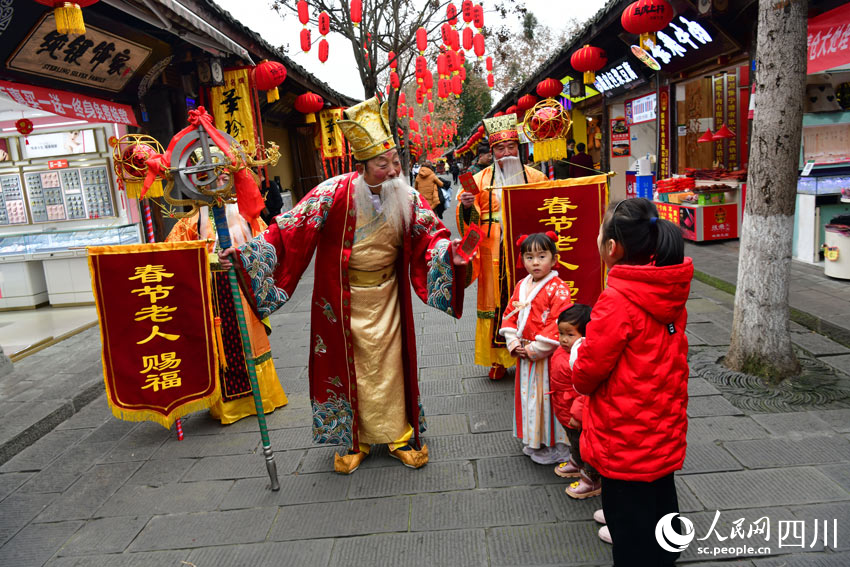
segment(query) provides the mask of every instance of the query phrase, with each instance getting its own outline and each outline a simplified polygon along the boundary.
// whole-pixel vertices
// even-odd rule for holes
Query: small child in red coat
[[[570,351],[573,345],[584,337],[587,325],[590,320],[591,307],[583,304],[575,304],[558,315],[558,325],[560,346],[552,356],[550,367],[550,383],[552,387],[552,403],[556,417],[566,430],[570,445],[570,459],[555,466],[555,473],[562,478],[580,478],[564,490],[571,498],[582,499],[598,496],[601,492],[601,480],[598,472],[588,463],[581,459],[580,440],[582,429],[582,412],[586,397],[575,391],[572,382],[572,372],[569,366]]]

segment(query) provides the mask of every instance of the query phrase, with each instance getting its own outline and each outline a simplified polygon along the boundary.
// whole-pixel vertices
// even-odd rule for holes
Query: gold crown
[[[508,114],[502,116],[487,118],[483,120],[485,130],[488,136],[488,141],[491,147],[496,144],[504,141],[511,140],[518,141],[519,138],[517,130],[517,119],[515,114]]]
[[[340,120],[336,122],[350,144],[353,152],[354,158],[359,161],[366,161],[384,153],[395,147],[394,139],[391,133],[388,112],[388,105],[385,101],[382,105],[376,96],[343,111],[347,120]]]

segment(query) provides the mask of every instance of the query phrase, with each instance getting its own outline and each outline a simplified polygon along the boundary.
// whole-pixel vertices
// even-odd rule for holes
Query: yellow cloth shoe
[[[340,474],[351,474],[357,470],[362,462],[369,454],[362,451],[361,452],[348,454],[341,456],[337,453],[335,453],[334,462],[334,471]]]
[[[423,445],[422,450],[416,450],[411,447],[406,450],[400,448],[389,452],[390,456],[399,460],[407,467],[417,469],[428,463],[429,455],[427,445]]]

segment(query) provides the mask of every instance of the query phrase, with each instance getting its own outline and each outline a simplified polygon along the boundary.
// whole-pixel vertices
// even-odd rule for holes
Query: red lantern
[[[446,10],[446,17],[448,22],[451,26],[455,26],[457,23],[457,9],[453,3],[448,3]]]
[[[318,17],[318,28],[321,35],[324,36],[328,34],[330,30],[330,17],[326,11],[322,11]]]
[[[311,92],[307,92],[297,97],[294,105],[296,110],[306,115],[305,123],[313,123],[316,121],[315,114],[323,108],[324,104],[322,97],[317,94]]]
[[[526,94],[518,99],[517,104],[517,108],[520,112],[524,114],[527,110],[533,107],[538,101],[537,97],[532,94]]]
[[[492,73],[489,73],[487,79],[487,84],[490,89],[494,88],[495,80],[494,82],[494,77]]]
[[[434,111],[434,106],[433,102],[429,102],[428,107],[428,112],[430,113]]]
[[[456,97],[460,98],[459,97],[462,92],[463,87],[462,86],[462,80],[459,75],[455,75],[451,80],[452,91]]]
[[[15,122],[16,129],[20,134],[25,136],[30,134],[34,128],[33,122],[30,120],[25,118],[21,118]]]
[[[639,0],[626,7],[621,16],[621,24],[627,32],[640,36],[639,43],[641,47],[649,48],[648,41],[655,45],[655,32],[660,31],[670,24],[674,16],[672,6],[665,0]]]
[[[595,72],[601,70],[607,62],[607,55],[603,49],[586,45],[573,53],[570,60],[573,68],[577,71],[584,73],[584,84],[591,85],[595,82]]]
[[[59,34],[72,34],[81,35],[86,33],[82,12],[81,8],[87,7],[97,2],[99,0],[76,0],[72,2],[64,0],[34,0],[38,3],[53,8],[56,27]]]
[[[451,35],[452,27],[447,23],[443,23],[441,26],[441,38],[444,46],[448,46],[451,40]]]
[[[467,72],[465,67],[461,67],[458,72],[458,76],[460,76],[461,80],[461,81],[465,81],[467,77]]]
[[[299,20],[302,25],[306,26],[309,22],[309,7],[308,3],[304,0],[299,0],[297,3],[297,11]]]
[[[506,109],[505,114],[509,115],[512,114],[516,114],[517,112],[517,106],[513,105],[511,106],[510,106]]]
[[[474,47],[474,51],[477,57],[481,60],[485,52],[485,39],[483,34],[479,33],[475,35],[473,42]]]
[[[408,110],[408,115],[411,120],[414,116],[414,110],[411,106]]]
[[[323,38],[319,43],[319,60],[323,63],[327,62],[329,51],[329,44],[327,40]]]
[[[351,20],[354,26],[358,27],[362,20],[362,0],[351,0],[350,7]]]
[[[416,44],[421,56],[423,54],[427,48],[427,32],[424,27],[419,27],[416,31]]]
[[[428,90],[427,93],[426,97],[428,101],[431,101],[433,97],[433,92],[432,90]]]
[[[444,52],[438,56],[437,61],[437,70],[440,77],[445,76],[449,74],[448,65],[448,57]]]
[[[450,39],[451,39],[449,46],[450,49],[456,51],[460,48],[460,35],[457,29],[452,29],[451,35]]]
[[[428,136],[432,136],[433,135],[433,131],[431,126],[430,125],[426,127],[426,133]]]
[[[424,123],[430,125],[431,123],[431,116],[428,114],[426,114],[423,118]]]
[[[483,7],[481,3],[474,5],[472,14],[473,16],[473,22],[475,27],[480,30],[484,24],[484,20]]]
[[[426,73],[423,77],[423,85],[426,90],[430,91],[433,87],[433,76],[430,70],[426,69]]]
[[[411,131],[418,132],[419,130],[419,125],[415,120],[411,119],[409,123],[409,127]]]
[[[486,61],[486,70],[490,72],[494,71],[493,70],[493,60],[491,56],[488,56],[485,61]]]
[[[553,98],[559,95],[563,89],[563,84],[559,80],[552,78],[547,78],[537,84],[536,92],[543,98]]]
[[[390,83],[393,89],[399,90],[400,86],[400,80],[399,76],[397,72],[394,71],[390,73]]]
[[[466,53],[462,50],[457,51],[458,57],[458,70],[464,66],[466,61],[465,54]]]
[[[415,92],[416,100],[417,103],[420,107],[424,102],[425,98],[425,94],[424,93],[421,89],[417,89],[416,94]]]
[[[468,27],[463,30],[463,48],[466,50],[472,49],[473,43],[474,33],[472,27]]]
[[[389,67],[395,70],[397,67],[398,63],[398,59],[396,56],[395,52],[391,51],[388,54]]]
[[[438,82],[438,96],[440,99],[444,99],[448,97],[449,91],[449,79],[440,79]]]
[[[461,7],[464,23],[468,24],[473,21],[473,4],[472,0],[463,0]]]
[[[504,116],[505,114],[505,112],[501,111],[497,111],[493,116],[493,117],[497,117]]]
[[[311,45],[311,33],[309,28],[303,28],[300,33],[300,39],[301,47],[304,52],[309,52]]]
[[[399,104],[402,105],[406,103],[406,94],[403,92],[399,94],[398,101]]]
[[[277,87],[286,79],[287,73],[286,69],[281,63],[263,60],[252,70],[252,77],[255,87],[259,90],[267,91],[267,102],[271,103],[279,99],[279,95]]]

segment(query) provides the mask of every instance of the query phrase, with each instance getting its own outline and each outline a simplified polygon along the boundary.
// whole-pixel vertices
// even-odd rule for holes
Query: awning
[[[0,95],[33,109],[40,110],[68,117],[99,123],[114,123],[138,126],[133,110],[129,105],[112,102],[97,98],[51,88],[45,88],[0,80]]]

